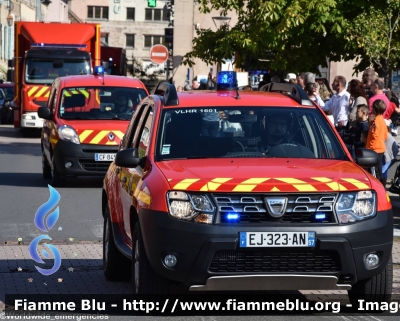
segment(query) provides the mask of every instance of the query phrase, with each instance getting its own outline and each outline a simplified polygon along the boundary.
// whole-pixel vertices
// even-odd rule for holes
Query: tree
[[[367,12],[372,2],[377,9],[382,9],[388,0],[257,0],[200,0],[200,12],[207,13],[213,9],[220,10],[222,15],[227,15],[228,11],[233,11],[238,17],[238,23],[230,29],[225,26],[215,32],[210,29],[198,31],[198,37],[193,40],[193,50],[184,56],[183,63],[192,66],[194,57],[209,63],[221,62],[235,55],[239,59],[235,62],[238,67],[286,70],[292,72],[309,71],[318,72],[318,66],[327,66],[327,57],[332,61],[349,60],[366,53],[359,47],[351,44],[352,40],[347,37],[347,30],[354,20],[360,13]]]
[[[399,0],[387,0],[387,6],[379,8],[372,6],[369,10],[364,12],[357,16],[353,23],[349,24],[347,38],[349,42],[349,46],[356,46],[362,49],[363,53],[361,61],[356,67],[359,70],[364,69],[365,65],[373,65],[380,73],[384,78],[387,87],[391,71],[399,65],[400,47],[400,4]]]

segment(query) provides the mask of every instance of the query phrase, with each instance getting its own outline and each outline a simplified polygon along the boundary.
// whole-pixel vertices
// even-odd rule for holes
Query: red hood
[[[88,144],[111,145],[118,145],[123,137],[129,123],[129,120],[89,120],[87,121],[83,120],[75,121],[60,120],[64,124],[73,127],[78,134],[82,144]]]
[[[292,159],[229,159],[220,159],[176,160],[156,163],[170,184],[171,189],[197,191],[246,192],[300,192],[304,191],[311,192],[315,191],[326,192],[345,190],[371,189],[371,184],[365,172],[353,162],[334,160]]]

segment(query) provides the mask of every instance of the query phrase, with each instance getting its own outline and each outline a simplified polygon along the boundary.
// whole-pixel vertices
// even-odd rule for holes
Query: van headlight
[[[67,125],[62,125],[58,130],[58,134],[61,140],[68,141],[76,144],[80,144],[79,136],[78,135],[76,131],[72,127]]]
[[[341,223],[351,223],[373,217],[376,215],[376,196],[375,192],[371,191],[361,191],[357,192],[353,192],[341,193],[338,200],[336,204],[336,213],[340,224]]]
[[[177,219],[189,221],[193,220],[200,223],[212,224],[215,208],[207,195],[203,194],[189,194],[185,192],[177,191],[171,191],[167,193],[167,199],[169,211],[169,214],[173,217]]]

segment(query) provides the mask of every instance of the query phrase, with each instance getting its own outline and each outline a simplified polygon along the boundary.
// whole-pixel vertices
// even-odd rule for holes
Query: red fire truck
[[[100,64],[100,24],[75,24],[32,22],[15,22],[15,29],[14,82],[15,86],[14,109],[14,128],[20,128],[24,135],[30,128],[43,129],[43,120],[38,117],[37,111],[39,107],[46,106],[53,80],[58,77],[69,75],[81,75],[92,74],[93,67]]]

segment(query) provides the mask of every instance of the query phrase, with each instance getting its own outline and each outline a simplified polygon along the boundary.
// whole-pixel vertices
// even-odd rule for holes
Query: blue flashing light
[[[315,219],[319,220],[323,220],[326,219],[326,214],[324,213],[319,213],[315,214]]]
[[[234,220],[238,220],[239,218],[239,214],[234,213],[230,213],[226,215],[226,219],[231,221]]]
[[[100,76],[104,75],[104,67],[102,66],[95,66],[94,69],[94,75],[98,75]]]
[[[237,82],[237,76],[236,72],[232,71],[220,71],[217,76],[217,90],[232,90],[236,89],[238,85]]]

